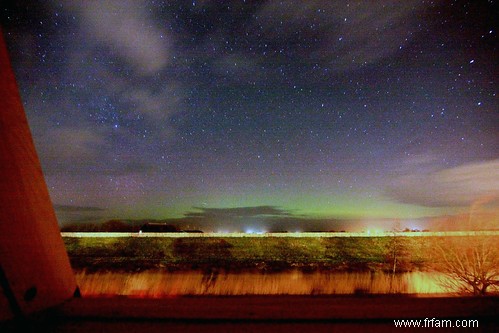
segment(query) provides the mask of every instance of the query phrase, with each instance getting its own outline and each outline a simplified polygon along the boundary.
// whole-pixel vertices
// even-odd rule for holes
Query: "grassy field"
[[[459,251],[469,249],[473,242],[487,240],[497,252],[497,236],[411,237],[331,237],[309,238],[287,237],[179,237],[63,237],[82,294],[89,296],[118,295],[148,297],[168,297],[178,295],[314,294],[402,293],[425,294],[460,291],[438,268],[441,249],[453,248]]]
[[[405,237],[313,238],[276,237],[212,238],[154,238],[150,237],[110,238],[63,238],[74,269],[123,271],[140,271],[150,269],[164,268],[172,271],[179,270],[206,269],[216,268],[233,271],[244,270],[279,271],[297,268],[304,271],[327,270],[356,271],[392,271],[394,260],[396,260],[396,272],[403,272],[422,268],[425,263],[430,260],[432,243],[426,238]]]

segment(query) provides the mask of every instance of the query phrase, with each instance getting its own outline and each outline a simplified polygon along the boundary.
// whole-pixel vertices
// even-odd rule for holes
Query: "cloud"
[[[432,207],[459,206],[468,206],[486,197],[499,197],[499,159],[495,160],[473,163],[423,174],[419,173],[406,174],[395,179],[386,191],[389,196],[401,202]]]
[[[85,206],[63,205],[55,204],[54,207],[58,222],[60,226],[62,226],[73,223],[86,223],[103,222],[108,218],[106,209],[98,207],[89,206]]]
[[[169,70],[170,60],[174,42],[172,35],[162,27],[168,26],[168,22],[157,20],[156,14],[145,0],[108,0],[104,1],[92,0],[83,2],[70,0],[67,4],[68,12],[76,16],[80,24],[76,35],[84,42],[76,45],[71,44],[67,49],[69,59],[67,73],[81,79],[87,87],[106,95],[114,102],[113,106],[124,120],[144,119],[154,130],[152,132],[169,134],[171,129],[161,126],[161,130],[157,130],[156,126],[165,124],[165,120],[179,110],[184,97],[184,88]],[[130,66],[135,71],[130,71],[115,61],[114,57]],[[90,103],[96,96],[88,96]]]
[[[392,55],[409,42],[418,28],[417,23],[424,5],[418,1],[412,0],[402,2],[393,0],[371,1],[307,1],[290,0],[286,1],[270,1],[265,4],[258,13],[253,30],[258,31],[257,27],[261,27],[263,31],[261,38],[264,42],[279,43],[284,48],[291,46],[295,56],[329,63],[334,71],[346,71],[377,62]],[[304,35],[314,40],[313,46],[307,46]]]
[[[141,77],[125,72],[116,70],[113,65],[103,60],[96,61],[87,45],[68,48],[68,65],[65,69],[66,77],[80,78],[82,89],[78,99],[90,104],[95,102],[96,98],[107,98],[107,102],[103,104],[103,109],[108,105],[112,105],[121,118],[128,120],[146,119],[155,122],[163,120],[180,111],[185,95],[185,88],[181,83],[166,72],[154,77]],[[99,95],[88,95],[89,90],[97,91]],[[75,95],[69,95],[68,100],[75,101]],[[96,112],[101,110],[95,110],[96,105],[91,105]]]
[[[185,216],[192,217],[215,218],[221,217],[228,218],[245,218],[250,217],[281,216],[285,216],[290,215],[290,212],[281,209],[277,207],[271,206],[257,206],[255,207],[248,207],[226,208],[215,208],[193,207],[197,210],[200,210],[200,212],[188,212]]]
[[[257,82],[262,84],[275,80],[286,80],[297,73],[289,67],[304,69],[299,71],[303,75],[315,65],[328,70],[326,75],[356,70],[364,66],[374,64],[396,55],[425,27],[420,25],[424,19],[422,12],[428,6],[416,0],[399,1],[391,0],[369,1],[324,1],[273,0],[256,3],[231,2],[230,6],[213,2],[199,2],[184,15],[191,16],[196,23],[204,28],[194,31],[192,26],[182,26],[177,30],[175,49],[177,59],[183,59],[175,63],[176,69],[183,68],[189,73],[190,66],[202,63],[203,70],[209,70],[211,75],[224,76],[226,80],[231,80],[253,84]]]
[[[62,205],[54,204],[54,209],[59,212],[101,212],[106,210],[104,209],[99,207],[87,206],[80,206],[66,205]]]
[[[43,4],[45,11],[53,10],[68,24],[65,28],[51,31],[50,42],[61,46],[50,61],[57,64],[49,72],[35,71],[21,77],[22,94],[37,150],[46,175],[118,175],[150,172],[157,167],[147,153],[169,141],[175,131],[168,121],[172,115],[182,110],[184,87],[174,78],[168,70],[172,38],[157,21],[156,13],[150,14],[147,1],[76,1],[71,0],[60,3],[53,1]],[[21,40],[33,37],[27,33]]]
[[[32,129],[33,137],[45,174],[50,175],[62,173],[80,173],[95,164],[100,158],[102,149],[106,150],[107,144],[104,136],[102,132],[89,127],[83,126],[79,127],[66,125],[58,127],[52,126],[46,118],[33,114],[30,118],[30,126]],[[37,109],[36,106],[30,105],[29,108]]]
[[[352,221],[327,218],[318,218],[295,214],[291,211],[274,206],[254,206],[252,207],[218,208],[194,207],[195,211],[191,211],[184,214],[184,217],[175,219],[169,219],[162,222],[178,225],[182,228],[186,227],[208,231],[245,232],[252,231],[256,232],[285,231],[312,231],[345,230],[352,226]]]
[[[177,111],[177,107],[181,104],[184,96],[183,90],[178,83],[171,82],[168,84],[164,84],[158,89],[154,89],[140,85],[130,86],[120,92],[119,94],[123,100],[128,102],[137,112],[152,119],[154,121],[163,120]]]
[[[42,145],[42,153],[49,158],[61,158],[65,160],[69,163],[74,163],[81,159],[85,160],[89,160],[96,157],[96,147],[101,146],[104,142],[104,137],[95,131],[83,128],[76,128],[62,127],[64,128],[53,129],[49,132],[44,133],[47,135],[41,137]]]
[[[212,60],[212,67],[214,74],[224,76],[234,77],[240,80],[244,81],[244,80],[253,82],[263,80],[264,78],[259,70],[259,65],[256,59],[249,56],[243,52],[238,52],[227,55],[214,57]]]
[[[160,29],[149,14],[147,1],[133,0],[111,0],[103,1],[97,0],[81,1],[71,0],[66,3],[68,8],[78,15],[83,29],[86,33],[87,38],[98,44],[109,47],[110,51],[132,65],[137,72],[144,75],[154,74],[165,67],[168,63],[171,40],[167,32]]]

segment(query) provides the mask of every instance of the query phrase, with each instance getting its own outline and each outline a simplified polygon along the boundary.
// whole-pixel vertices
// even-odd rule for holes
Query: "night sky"
[[[477,202],[499,209],[499,137],[497,19],[498,7],[495,1],[152,1],[141,0],[73,1],[6,1],[1,11],[2,26],[33,135],[60,224],[112,218],[154,218],[189,223],[205,228],[240,230],[242,225],[281,228],[306,226],[335,228],[333,221],[351,219],[352,226],[360,221],[391,219],[406,222],[422,218],[466,213]]]

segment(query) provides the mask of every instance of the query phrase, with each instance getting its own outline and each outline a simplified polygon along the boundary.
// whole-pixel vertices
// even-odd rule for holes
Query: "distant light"
[[[369,229],[365,232],[369,235],[374,234],[378,235],[376,234],[382,234],[385,232],[381,229]]]
[[[471,60],[470,61],[469,63],[471,64],[474,63],[475,60],[473,59]]]
[[[263,234],[267,231],[261,229],[257,229],[249,228],[244,231],[244,232],[248,234]]]

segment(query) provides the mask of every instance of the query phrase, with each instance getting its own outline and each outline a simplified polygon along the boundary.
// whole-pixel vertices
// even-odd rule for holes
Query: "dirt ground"
[[[181,297],[157,300],[117,297],[112,298],[74,299],[48,312],[20,322],[0,325],[2,332],[32,331],[69,332],[239,332],[362,332],[416,331],[421,329],[403,329],[394,327],[394,319],[413,319],[418,320],[431,319],[440,320],[449,319],[453,323],[457,320],[478,319],[478,328],[472,328],[473,332],[495,332],[498,327],[499,297],[446,297],[426,298],[386,295],[370,296],[254,296],[210,297]],[[447,328],[427,327],[424,331],[463,331],[462,328]]]

